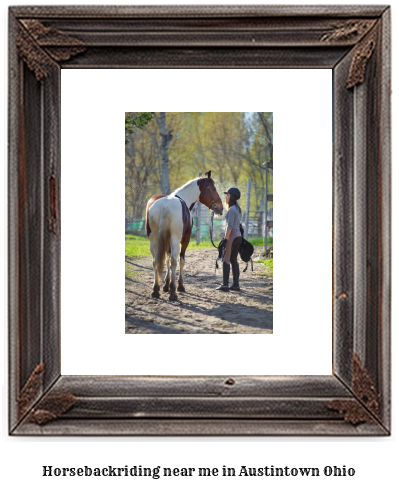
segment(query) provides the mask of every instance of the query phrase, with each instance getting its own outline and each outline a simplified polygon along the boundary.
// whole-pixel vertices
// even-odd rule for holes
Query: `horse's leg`
[[[178,286],[177,290],[180,292],[185,292],[185,288],[183,284],[183,275],[184,261],[184,257],[182,253],[180,253],[180,268],[179,275]]]
[[[166,275],[164,284],[163,289],[164,292],[168,292],[169,291],[170,279],[170,266],[171,254],[169,253],[168,252],[166,260],[167,268],[167,273]]]
[[[180,248],[180,240],[173,238],[171,241],[171,274],[170,291],[170,295],[169,300],[177,300],[176,289],[176,273],[177,259],[179,254]]]
[[[185,252],[190,240],[191,236],[191,231],[190,229],[183,238],[181,242],[180,263],[180,272],[179,277],[178,286],[177,290],[180,292],[185,292],[185,288],[183,284],[183,272],[185,261]]]
[[[159,292],[160,289],[159,282],[158,268],[156,262],[156,256],[155,241],[150,241],[150,249],[153,259],[154,280],[153,288],[152,297],[159,298],[160,295]]]

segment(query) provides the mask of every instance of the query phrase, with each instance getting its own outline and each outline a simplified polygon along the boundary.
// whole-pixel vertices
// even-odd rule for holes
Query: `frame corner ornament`
[[[354,353],[352,363],[352,389],[357,399],[347,400],[333,400],[328,404],[328,408],[339,412],[344,418],[346,422],[356,425],[374,420],[374,418],[379,419],[380,415],[380,405],[378,393],[368,372],[362,365],[360,358],[357,353]]]
[[[57,62],[66,61],[72,57],[87,50],[82,41],[64,33],[51,28],[46,27],[37,19],[20,20],[17,36],[17,46],[19,55],[27,65],[30,70],[34,72],[37,82],[48,76],[49,70],[53,61]]]
[[[32,410],[27,419],[27,423],[33,423],[41,426],[56,420],[72,408],[76,404],[77,398],[73,394],[66,392],[61,392],[59,393],[51,393],[43,398],[36,407]]]
[[[326,33],[319,39],[323,42],[330,43],[343,42],[357,42],[368,32],[373,28],[376,22],[374,19],[353,19],[341,25],[337,26]]]
[[[380,417],[380,404],[378,392],[367,370],[363,366],[358,354],[354,352],[352,366],[353,373],[352,377],[353,391],[358,398],[373,415],[378,418]]]
[[[346,85],[348,89],[352,88],[363,83],[365,78],[365,74],[368,62],[374,52],[377,42],[377,29],[373,28],[371,32],[365,36],[355,48]]]
[[[21,418],[25,415],[36,399],[39,395],[42,379],[45,369],[45,364],[41,363],[36,366],[29,377],[27,381],[21,390],[18,399],[18,417]]]

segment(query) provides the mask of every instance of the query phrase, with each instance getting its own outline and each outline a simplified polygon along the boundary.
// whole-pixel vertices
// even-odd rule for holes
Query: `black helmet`
[[[224,191],[224,194],[228,194],[228,193],[232,195],[236,198],[236,200],[240,199],[241,194],[240,193],[239,189],[234,187],[230,187],[225,193]]]

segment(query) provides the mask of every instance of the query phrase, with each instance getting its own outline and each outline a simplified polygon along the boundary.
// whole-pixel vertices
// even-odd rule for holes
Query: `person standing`
[[[241,215],[241,209],[237,202],[240,198],[241,194],[238,188],[232,187],[223,193],[226,195],[226,207],[228,210],[226,214],[226,221],[227,225],[224,240],[221,247],[225,247],[225,251],[223,259],[223,284],[216,288],[217,290],[224,291],[234,290],[236,291],[240,290],[239,283],[239,265],[237,259],[242,238],[240,229]],[[233,284],[229,289],[229,283],[230,269],[232,269],[233,279]]]

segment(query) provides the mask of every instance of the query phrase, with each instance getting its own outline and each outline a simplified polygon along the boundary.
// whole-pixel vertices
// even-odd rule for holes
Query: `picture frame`
[[[381,436],[390,434],[391,185],[390,66],[390,6],[123,6],[9,7],[9,414],[9,435],[282,435]],[[63,376],[60,372],[60,325],[61,183],[60,132],[61,69],[82,69],[87,68],[250,68],[327,68],[333,71],[333,145],[332,334],[333,338],[332,373],[328,376],[269,376],[265,375],[185,376]]]

